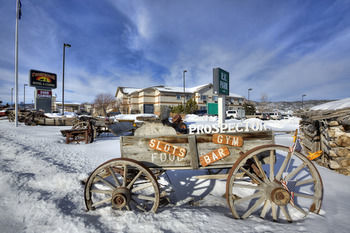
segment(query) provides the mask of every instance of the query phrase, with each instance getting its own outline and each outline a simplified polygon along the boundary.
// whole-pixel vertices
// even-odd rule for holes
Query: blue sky
[[[29,70],[33,69],[56,73],[58,77],[58,87],[53,92],[61,100],[63,43],[68,43],[73,46],[66,49],[65,84],[65,101],[76,102],[92,102],[97,94],[109,93],[114,95],[118,86],[125,86],[142,88],[154,85],[182,86],[182,71],[186,68],[186,86],[191,87],[212,82],[212,69],[219,66],[230,73],[230,92],[247,97],[247,89],[251,87],[250,98],[259,102],[264,94],[271,101],[286,101],[301,100],[302,93],[308,95],[303,99],[342,99],[350,96],[350,1],[298,0],[281,1],[265,0],[176,0],[134,0],[22,0],[22,17],[19,23],[19,101],[23,101],[23,84],[28,82]],[[15,23],[15,0],[0,0],[0,99],[4,102],[10,102],[11,89],[14,85]],[[33,101],[34,87],[26,87],[26,103]]]

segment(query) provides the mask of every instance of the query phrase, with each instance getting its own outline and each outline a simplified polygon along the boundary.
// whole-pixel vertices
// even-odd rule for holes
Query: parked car
[[[261,113],[261,115],[260,119],[263,120],[270,120],[270,114],[268,113]]]
[[[271,112],[269,113],[270,119],[274,120],[278,120],[282,119],[282,117],[280,113],[278,112]]]
[[[207,110],[197,110],[197,112],[196,110],[194,114],[199,115],[197,116],[202,116],[207,115]]]
[[[0,117],[5,116],[7,115],[6,110],[0,110]]]

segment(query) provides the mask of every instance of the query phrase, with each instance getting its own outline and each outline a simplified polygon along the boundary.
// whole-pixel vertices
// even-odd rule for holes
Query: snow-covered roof
[[[244,98],[244,97],[234,93],[229,93],[229,96],[232,97],[240,98]]]
[[[345,108],[350,108],[350,98],[344,98],[346,99],[336,100],[338,101],[333,101],[319,105],[313,107],[309,110],[337,110]]]
[[[143,90],[150,89],[155,89],[161,92],[168,92],[179,93],[183,93],[183,85],[182,87],[166,86],[160,85],[162,86],[156,86],[148,87],[141,89],[142,88],[123,87],[119,87],[123,93],[128,94],[130,94],[134,92],[139,92]],[[193,87],[185,87],[185,92],[188,93],[194,93],[199,91],[202,89],[212,85],[211,83],[207,83],[209,84],[205,84]],[[233,93],[230,93],[229,97],[243,98],[245,98],[241,96]]]
[[[123,93],[128,94],[132,93],[133,92],[143,90],[140,88],[126,87],[120,87],[120,89],[121,89]]]
[[[81,105],[81,103],[73,102],[65,101],[65,103],[64,101],[65,105]],[[58,105],[61,105],[63,103],[59,101],[54,102]]]

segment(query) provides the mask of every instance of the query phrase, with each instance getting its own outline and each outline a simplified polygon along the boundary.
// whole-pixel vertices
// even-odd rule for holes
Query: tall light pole
[[[13,104],[13,90],[15,89],[11,88],[11,107]]]
[[[302,110],[303,108],[303,99],[306,95],[307,94],[303,94],[302,97]]]
[[[254,90],[252,88],[248,88],[248,103],[250,99],[250,91]]]
[[[63,65],[62,80],[62,115],[64,115],[64,79],[65,63],[65,48],[67,47],[71,47],[71,45],[69,44],[64,43],[63,50]]]
[[[16,20],[15,39],[15,126],[18,127],[18,32],[19,22],[18,22],[21,18],[21,4],[20,0],[16,0]]]
[[[24,105],[24,110],[25,108],[25,87],[29,85],[28,84],[24,84],[24,103],[23,101]]]
[[[184,70],[183,73],[183,91],[184,99],[183,104],[185,108],[185,98],[186,100],[185,93],[185,74],[187,71],[188,70]]]

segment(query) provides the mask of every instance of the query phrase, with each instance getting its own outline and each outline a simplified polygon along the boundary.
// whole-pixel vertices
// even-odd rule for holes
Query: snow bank
[[[121,115],[117,115],[109,118],[112,118],[110,119],[123,120],[132,120],[137,121],[136,117],[153,117],[158,118],[158,116],[154,114],[119,114]]]
[[[325,233],[330,232],[350,232],[348,217],[350,213],[350,204],[348,200],[350,193],[350,178],[318,166],[324,185],[324,200],[320,215],[309,214],[306,219],[290,224],[276,223],[268,220],[264,220],[255,215],[245,220],[234,220],[224,197],[226,185],[226,180],[197,180],[194,176],[207,174],[206,170],[179,170],[167,171],[169,180],[162,180],[159,185],[163,189],[173,187],[172,195],[177,203],[161,206],[156,214],[148,213],[137,213],[129,211],[115,211],[107,208],[86,212],[84,202],[84,186],[80,184],[81,180],[86,178],[97,166],[109,159],[120,157],[120,138],[113,136],[98,137],[93,144],[66,144],[59,130],[71,128],[58,126],[26,126],[20,123],[18,128],[8,121],[0,121],[0,194],[1,198],[0,225],[1,232],[77,232],[81,233],[90,232],[184,232],[199,232],[203,233],[220,232],[309,232]],[[297,127],[299,119],[294,118],[286,120],[279,120],[264,121],[264,123],[274,129],[287,130]],[[292,142],[291,134],[278,134],[276,138],[276,143],[290,146]],[[202,122],[217,123],[212,117],[206,117],[188,116],[187,120],[195,124]],[[259,119],[247,119],[252,123]],[[227,122],[235,122],[238,120],[227,120]],[[132,119],[137,119],[134,114]]]
[[[64,117],[68,118],[72,118],[77,116],[77,114],[73,112],[65,112],[63,117],[61,113],[45,113],[45,116],[52,118],[60,118]]]

